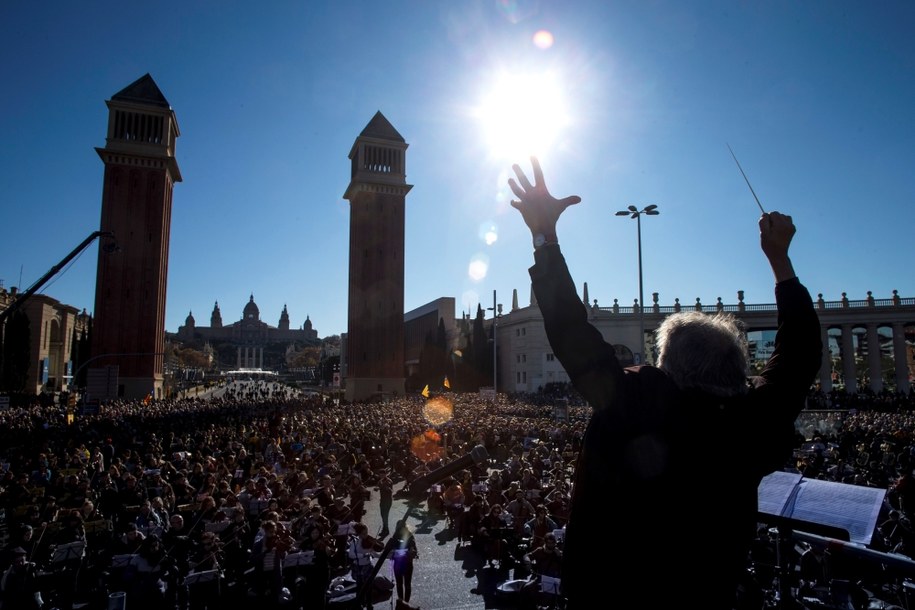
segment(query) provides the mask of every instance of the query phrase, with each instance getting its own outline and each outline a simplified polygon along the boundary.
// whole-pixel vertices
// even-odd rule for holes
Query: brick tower
[[[405,197],[413,186],[406,183],[405,154],[408,144],[381,113],[377,112],[356,140],[349,154],[351,162],[351,181],[344,195],[350,204],[348,327],[345,370],[345,398],[350,401],[359,401],[379,396],[404,394],[404,243]]]
[[[175,143],[180,134],[174,112],[150,75],[146,74],[106,101],[109,111],[106,147],[95,149],[105,165],[100,230],[113,232],[121,251],[112,255],[99,254],[98,259],[92,349],[94,369],[116,364],[118,368],[118,394],[127,398],[162,397],[167,273],[173,186],[181,177],[175,156]]]

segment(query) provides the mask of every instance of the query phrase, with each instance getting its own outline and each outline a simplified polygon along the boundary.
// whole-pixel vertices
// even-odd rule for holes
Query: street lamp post
[[[493,321],[492,325],[493,339],[493,389],[496,394],[497,392],[497,318],[501,316],[502,310],[502,305],[497,303],[497,293],[495,289],[493,292],[493,307],[487,309],[493,311]]]
[[[639,360],[638,364],[644,363],[644,309],[643,285],[641,234],[640,219],[643,214],[651,216],[658,215],[657,205],[651,204],[640,210],[635,205],[629,205],[627,210],[616,211],[616,216],[628,216],[637,220],[637,236],[639,287],[639,325],[640,325],[638,354]]]

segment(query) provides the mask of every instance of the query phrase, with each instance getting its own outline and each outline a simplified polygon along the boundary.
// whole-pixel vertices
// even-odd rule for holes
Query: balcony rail
[[[777,304],[748,304],[744,303],[726,304],[719,302],[708,304],[703,304],[698,301],[692,304],[682,304],[678,302],[674,305],[661,306],[656,304],[647,306],[645,310],[645,315],[670,314],[685,311],[701,311],[709,313],[713,313],[718,311],[739,313],[754,312],[777,312]],[[851,300],[845,298],[834,301],[825,301],[820,294],[813,304],[817,310],[853,309],[875,308],[908,307],[915,306],[915,297],[902,298],[897,296],[886,299],[875,299],[871,297],[865,299]],[[639,307],[634,304],[630,306],[622,306],[615,304],[609,307],[597,306],[599,311],[614,314],[634,315],[639,313]]]

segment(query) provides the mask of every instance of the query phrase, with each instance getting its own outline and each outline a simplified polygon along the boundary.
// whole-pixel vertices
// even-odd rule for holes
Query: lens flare
[[[462,312],[467,312],[472,317],[477,306],[481,301],[479,293],[471,289],[463,292],[461,296],[461,300]]]
[[[453,414],[453,404],[448,398],[441,396],[436,396],[427,401],[423,408],[423,414],[426,420],[431,424],[435,426],[439,426],[451,421]]]
[[[487,245],[491,245],[498,240],[498,228],[491,220],[486,222],[482,223],[479,229],[479,236]]]
[[[428,430],[424,433],[411,438],[411,452],[423,462],[428,462],[434,459],[444,457],[444,449],[440,445],[440,436],[433,430]]]
[[[475,282],[479,282],[485,278],[488,272],[489,260],[485,255],[477,254],[472,259],[468,267],[468,275],[471,280]]]
[[[535,46],[541,49],[546,50],[553,46],[554,42],[554,37],[548,30],[540,30],[534,34],[532,40]]]

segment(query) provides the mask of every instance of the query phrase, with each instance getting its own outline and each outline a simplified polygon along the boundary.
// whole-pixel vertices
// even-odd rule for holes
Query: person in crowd
[[[410,605],[414,567],[414,562],[419,556],[415,537],[405,518],[397,522],[394,533],[388,543],[391,550],[390,554],[396,589],[398,610],[414,610],[414,606]]]
[[[241,582],[247,566],[249,552],[253,543],[253,531],[243,508],[239,505],[233,508],[229,514],[229,524],[219,534],[220,544],[223,553],[226,579],[233,582]]]
[[[304,539],[300,544],[300,550],[313,553],[313,562],[305,567],[305,575],[306,579],[304,596],[305,608],[325,608],[326,593],[331,580],[331,569],[337,552],[335,539],[329,531],[331,523],[321,514],[318,506],[319,513],[308,528]]]
[[[511,530],[505,516],[502,506],[497,503],[490,507],[489,511],[482,519],[478,530],[479,546],[482,550],[483,556],[489,567],[494,567],[497,562],[501,568],[503,560],[507,557],[508,549],[507,533]]]
[[[524,530],[525,524],[535,516],[535,508],[531,502],[526,498],[526,492],[518,487],[514,494],[514,496],[505,507],[505,511],[511,516],[511,520],[517,537],[524,535]]]
[[[319,481],[320,486],[315,493],[315,498],[318,504],[324,509],[326,509],[332,505],[336,497],[338,497],[333,484],[333,479],[330,473],[320,474]]]
[[[162,544],[162,540],[157,535],[153,534],[144,539],[138,553],[133,567],[132,578],[129,582],[130,587],[127,593],[127,602],[130,608],[138,608],[142,610],[155,610],[165,607],[169,600],[177,599],[173,590],[179,586],[179,575],[173,570],[174,566]]]
[[[27,551],[19,546],[12,550],[12,563],[3,573],[0,579],[0,610],[41,610],[44,606],[44,600],[40,589],[38,573],[35,563],[28,561]]]
[[[685,311],[668,316],[657,330],[658,364],[622,368],[614,348],[588,320],[588,315],[568,270],[557,239],[557,221],[567,208],[582,201],[578,196],[556,199],[548,191],[538,159],[532,157],[533,183],[517,164],[508,185],[518,200],[511,201],[532,233],[535,265],[529,271],[550,346],[580,394],[591,404],[592,413],[576,467],[573,502],[564,544],[563,592],[568,610],[590,607],[594,598],[609,589],[652,592],[644,607],[671,608],[681,604],[684,590],[709,609],[731,609],[756,528],[758,483],[765,475],[781,467],[790,456],[794,438],[794,424],[819,369],[822,357],[821,328],[809,294],[796,275],[787,252],[796,230],[791,218],[778,212],[764,213],[758,222],[760,245],[774,275],[778,322],[774,351],[760,374],[749,379],[746,334],[734,316]],[[611,572],[593,558],[592,524],[608,521],[619,529],[614,547],[626,560]],[[676,545],[684,522],[701,534],[705,560],[696,562],[690,545]],[[657,586],[657,573],[644,567],[653,564],[662,549],[668,565],[675,565],[664,588]],[[715,462],[719,467],[714,477],[701,477],[702,468]],[[742,460],[720,460],[720,454],[732,455],[739,450]],[[703,501],[683,503],[683,498],[699,498]],[[678,507],[677,519],[670,518],[673,507]]]
[[[547,533],[543,540],[543,544],[536,547],[523,555],[522,563],[531,575],[529,582],[522,586],[520,594],[523,608],[532,608],[555,605],[555,600],[559,593],[559,587],[556,581],[561,578],[562,552],[558,546],[556,536],[552,533]],[[544,577],[552,580],[548,583],[544,581]]]
[[[351,520],[357,521],[361,520],[365,513],[364,504],[370,497],[370,491],[365,485],[361,476],[357,474],[353,474],[350,478],[348,489],[349,499],[349,503],[351,511]]]
[[[138,513],[133,521],[141,532],[148,535],[153,533],[161,536],[164,531],[164,525],[159,514],[153,508],[151,500],[147,499],[141,503]]]
[[[136,523],[130,522],[124,527],[124,532],[119,535],[113,540],[109,551],[110,555],[129,555],[138,553],[140,548],[146,537],[145,533],[140,530]]]
[[[189,570],[190,555],[193,547],[192,538],[192,528],[187,527],[184,517],[179,514],[174,514],[170,517],[168,530],[162,535],[160,541],[163,549],[170,559],[170,566],[176,582],[182,582]],[[176,586],[169,589],[169,598],[172,603],[180,604],[185,602],[186,588]]]
[[[489,507],[483,494],[477,494],[465,513],[462,536],[458,543],[469,542],[475,546],[479,539],[479,532],[483,519],[489,513]]]
[[[26,561],[31,562],[36,559],[35,554],[36,542],[34,538],[34,528],[30,525],[22,523],[14,527],[0,559],[0,571],[4,570],[12,564],[15,554],[21,550],[25,550]]]
[[[567,523],[571,504],[571,500],[568,485],[564,480],[557,480],[552,489],[548,492],[544,498],[544,502],[550,515],[559,525],[563,526]]]
[[[214,532],[204,532],[201,536],[198,544],[193,547],[189,560],[189,571],[186,578],[188,594],[189,610],[214,610],[222,606],[221,593],[224,580],[224,557],[219,538]]]
[[[393,505],[393,481],[390,477],[388,468],[383,468],[378,470],[378,479],[376,485],[376,489],[379,494],[379,507],[382,525],[379,535],[382,539],[390,533],[389,526],[390,511]]]
[[[458,479],[454,478],[449,480],[442,494],[442,502],[449,528],[460,537],[462,530],[462,522],[465,509],[465,495],[463,486]]]
[[[371,584],[369,580],[374,568],[374,564],[384,549],[384,544],[369,535],[367,526],[361,522],[354,522],[353,527],[354,533],[349,537],[346,543],[346,551],[357,592],[363,607],[371,608]]]
[[[251,559],[254,570],[254,577],[255,589],[258,599],[268,608],[276,608],[280,606],[283,583],[283,561],[290,550],[294,547],[295,541],[283,532],[275,521],[269,519],[262,522],[261,527],[264,532],[264,536],[254,542],[251,554]]]
[[[524,523],[524,536],[530,538],[529,548],[534,549],[544,544],[547,534],[552,535],[555,530],[559,528],[557,523],[549,516],[546,505],[540,504],[535,509],[535,516]]]

